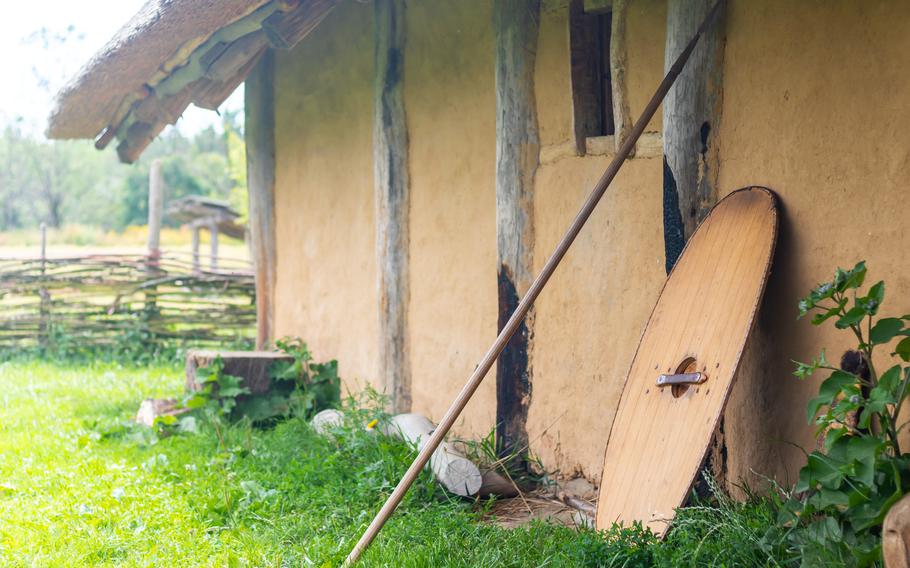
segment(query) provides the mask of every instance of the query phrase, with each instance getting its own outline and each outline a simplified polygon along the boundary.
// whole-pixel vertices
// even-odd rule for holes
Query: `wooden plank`
[[[136,161],[141,154],[154,139],[165,127],[166,123],[156,123],[152,124],[143,122],[135,122],[130,125],[126,131],[126,135],[120,142],[117,147],[117,152],[119,160],[123,163],[130,164]]]
[[[260,30],[244,36],[230,44],[211,61],[203,65],[205,69],[204,76],[212,81],[220,82],[233,80],[244,68],[250,68],[249,62],[262,53],[267,46],[267,39],[264,32]]]
[[[664,182],[664,228],[666,267],[668,273],[681,252],[686,241],[717,200],[717,147],[715,140],[720,118],[722,89],[722,72],[724,45],[723,33],[724,27],[722,4],[717,23],[708,29],[664,102],[663,112]],[[716,0],[669,0],[667,4],[668,15],[665,54],[665,68],[669,69]]]
[[[374,113],[373,124],[374,183],[377,238],[376,243],[379,269],[380,317],[379,369],[395,412],[408,412],[411,406],[411,377],[408,350],[407,316],[409,299],[408,277],[409,217],[410,203],[408,165],[408,138],[403,89],[405,29],[404,0],[374,0],[375,27],[374,40]]]
[[[596,527],[603,529],[618,521],[628,526],[638,520],[658,534],[664,533],[675,509],[683,504],[704,460],[730,390],[737,367],[761,300],[774,251],[778,218],[774,195],[764,188],[748,188],[733,193],[718,204],[690,240],[668,280],[653,311],[634,358],[612,426],[605,456]],[[704,384],[660,387],[655,384],[661,373],[701,372],[708,377]]]
[[[583,6],[586,13],[600,13],[609,12],[615,9],[614,6],[617,0],[584,0]]]
[[[253,55],[246,64],[237,71],[235,75],[221,82],[217,82],[208,80],[203,80],[197,88],[193,99],[193,103],[200,108],[217,111],[220,106],[227,100],[246,78],[252,70],[258,63],[266,48],[263,48],[260,52]]]
[[[540,145],[534,88],[534,73],[539,31],[540,0],[495,0],[494,5],[494,29],[496,100],[496,162],[496,212],[498,268],[498,328],[502,330],[532,282],[534,226],[533,221],[533,199],[534,177],[539,163]],[[526,422],[531,390],[529,357],[534,314],[529,314],[505,347],[497,362],[496,386],[497,390],[497,449],[503,454],[527,450]]]
[[[245,88],[245,133],[247,168],[249,224],[255,271],[257,307],[257,346],[264,348],[273,339],[274,295],[276,276],[275,193],[274,52],[267,51],[247,78]]]
[[[292,49],[310,33],[329,14],[336,4],[338,0],[311,0],[300,3],[299,7],[288,12],[277,11],[263,20],[262,27],[268,39],[269,43],[273,48],[287,50]]]

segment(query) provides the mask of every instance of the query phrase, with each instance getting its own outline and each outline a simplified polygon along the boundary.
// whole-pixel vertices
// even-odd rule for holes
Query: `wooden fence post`
[[[192,269],[194,274],[198,274],[201,270],[200,255],[200,227],[196,224],[191,225],[192,235]]]
[[[162,219],[164,184],[160,158],[152,162],[149,172],[148,222],[148,251],[149,263],[151,267],[157,267],[161,253],[160,248],[160,235]]]
[[[210,270],[213,271],[217,270],[218,266],[218,262],[219,232],[218,225],[216,220],[211,220],[208,225],[210,236]]]
[[[534,229],[533,220],[533,200],[534,178],[539,162],[540,147],[534,90],[534,75],[540,16],[540,0],[495,0],[493,9],[494,61],[496,92],[496,204],[498,267],[498,328],[502,330],[532,282]],[[502,455],[527,448],[526,418],[531,395],[530,346],[534,312],[530,312],[497,359],[497,449]]]
[[[39,309],[39,345],[43,348],[47,348],[49,337],[49,320],[50,296],[45,286],[40,286],[39,291],[40,302]],[[42,282],[45,282],[46,266],[46,248],[47,242],[46,238],[47,232],[47,225],[43,221],[40,225],[40,271]]]
[[[151,164],[149,172],[148,221],[147,257],[146,266],[147,277],[151,279],[157,273],[160,262],[161,253],[160,246],[160,235],[163,211],[164,183],[160,159],[155,159]],[[145,297],[145,320],[146,332],[151,334],[153,327],[153,321],[158,316],[157,287],[146,288]]]

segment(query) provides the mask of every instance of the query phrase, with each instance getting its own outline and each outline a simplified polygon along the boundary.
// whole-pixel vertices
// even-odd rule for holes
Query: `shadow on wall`
[[[775,478],[783,487],[795,483],[798,470],[804,463],[805,455],[799,446],[812,448],[813,428],[806,423],[804,407],[812,384],[800,382],[793,374],[793,359],[812,349],[813,343],[797,320],[797,301],[807,292],[800,288],[800,270],[798,259],[802,256],[794,240],[793,222],[785,203],[779,201],[780,222],[776,252],[764,299],[741,361],[724,416],[728,460],[726,473],[728,489],[735,495],[743,495],[741,486],[759,489],[766,487],[768,478]],[[788,439],[795,432],[805,433],[798,439]]]

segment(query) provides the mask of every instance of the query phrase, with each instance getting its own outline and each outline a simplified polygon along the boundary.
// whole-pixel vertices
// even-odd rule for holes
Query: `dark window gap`
[[[585,13],[583,0],[571,0],[569,10],[569,18],[571,74],[576,145],[580,154],[585,154],[585,138],[612,135],[615,131],[612,102],[612,85],[610,65],[610,47],[612,24],[612,12]]]

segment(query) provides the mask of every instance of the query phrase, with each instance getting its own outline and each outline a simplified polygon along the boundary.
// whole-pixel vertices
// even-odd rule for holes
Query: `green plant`
[[[307,419],[319,411],[329,408],[338,408],[342,403],[337,361],[333,360],[326,363],[316,363],[304,342],[299,339],[285,338],[277,342],[278,348],[291,357],[290,361],[278,360],[268,369],[272,387],[266,393],[253,393],[242,384],[243,378],[224,373],[224,361],[219,356],[209,365],[198,370],[197,376],[202,388],[189,396],[184,402],[184,406],[192,411],[202,410],[207,416],[235,422],[245,418],[256,424],[270,423],[277,419],[292,416],[300,416]],[[175,426],[176,422],[165,426]]]
[[[803,379],[820,370],[830,372],[819,388],[819,395],[811,400],[807,409],[808,418],[825,437],[824,447],[809,454],[807,464],[800,472],[794,495],[781,509],[781,522],[794,530],[789,533],[789,541],[803,553],[804,562],[813,563],[836,561],[863,566],[872,564],[881,559],[880,538],[881,524],[889,508],[910,489],[910,455],[901,452],[898,434],[906,424],[898,424],[901,406],[909,394],[910,368],[898,362],[880,373],[876,366],[874,352],[900,338],[890,355],[905,363],[910,360],[910,316],[876,318],[884,299],[885,285],[881,280],[860,293],[868,271],[863,261],[850,270],[837,269],[832,281],[819,284],[799,305],[799,317],[812,313],[813,326],[832,320],[836,328],[853,332],[858,350],[846,353],[840,367],[831,366],[823,353],[812,363],[799,363],[795,375]]]
[[[308,418],[320,411],[329,408],[337,408],[341,401],[340,379],[338,375],[338,364],[336,359],[325,363],[315,363],[306,343],[299,338],[286,337],[276,341],[276,347],[293,358],[292,362],[278,360],[271,365],[270,374],[273,382],[284,382],[292,387],[287,399],[292,413]]]
[[[191,410],[203,409],[208,415],[229,418],[238,404],[238,397],[250,394],[250,390],[242,385],[243,378],[224,373],[224,363],[221,357],[217,356],[211,364],[197,370],[197,379],[201,386],[201,389],[190,394],[184,402],[184,406]]]

